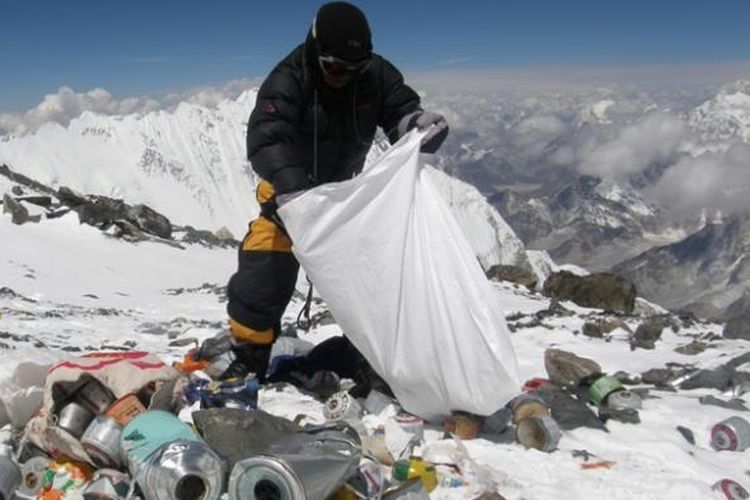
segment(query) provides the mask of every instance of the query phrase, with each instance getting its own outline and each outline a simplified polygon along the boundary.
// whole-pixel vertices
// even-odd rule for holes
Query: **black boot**
[[[245,378],[249,373],[254,372],[260,383],[264,382],[269,362],[272,344],[255,344],[246,342],[238,343],[232,345],[231,349],[234,355],[234,359],[227,368],[220,376],[220,380],[226,380],[232,378]]]

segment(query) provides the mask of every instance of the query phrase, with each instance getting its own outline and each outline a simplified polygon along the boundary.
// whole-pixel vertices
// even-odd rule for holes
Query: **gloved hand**
[[[422,138],[420,151],[424,153],[435,153],[444,141],[448,134],[449,128],[446,120],[442,115],[434,112],[420,110],[405,116],[400,120],[398,127],[398,136],[402,137],[409,131],[415,128],[421,131],[428,130],[427,134]]]

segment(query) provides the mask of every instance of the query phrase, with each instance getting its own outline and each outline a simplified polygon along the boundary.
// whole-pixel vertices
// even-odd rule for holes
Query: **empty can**
[[[152,453],[146,461],[138,469],[135,479],[147,500],[218,500],[222,494],[225,471],[224,464],[220,457],[203,442],[191,440],[177,440],[165,444]]]
[[[516,438],[518,442],[528,448],[534,448],[546,452],[550,452],[556,449],[562,434],[556,422],[552,417],[548,416],[538,417],[534,416],[523,419],[516,426]]]
[[[91,378],[74,393],[74,400],[83,406],[91,412],[95,414],[104,413],[109,406],[115,401],[115,398],[109,390],[97,379]]]
[[[450,434],[461,439],[473,439],[477,437],[480,425],[478,419],[468,414],[457,413],[446,419],[443,425],[443,429]]]
[[[720,451],[724,450],[729,451],[742,451],[750,447],[750,424],[744,419],[738,416],[732,416],[715,425],[712,429],[711,434],[711,444],[713,448]]]
[[[730,479],[723,479],[713,484],[712,490],[720,495],[720,497],[729,500],[746,500],[750,498],[750,495],[746,489],[738,483]]]
[[[77,439],[81,437],[91,422],[94,418],[94,413],[75,401],[74,401],[67,404],[61,408],[57,417],[56,422],[57,426],[69,433]]]
[[[97,415],[85,432],[81,438],[81,442],[87,453],[98,467],[113,468],[118,468],[122,463],[121,439],[122,431],[122,427],[113,419],[104,415]]]

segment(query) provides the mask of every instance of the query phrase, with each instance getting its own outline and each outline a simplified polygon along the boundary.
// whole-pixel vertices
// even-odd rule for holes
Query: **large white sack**
[[[494,293],[459,226],[419,161],[419,142],[422,135],[415,132],[407,136],[360,175],[352,180],[316,187],[284,205],[279,212],[294,243],[293,251],[345,333],[390,386],[405,409],[428,420],[437,420],[457,409],[487,416],[503,405],[519,391],[515,357],[504,320],[498,311]]]

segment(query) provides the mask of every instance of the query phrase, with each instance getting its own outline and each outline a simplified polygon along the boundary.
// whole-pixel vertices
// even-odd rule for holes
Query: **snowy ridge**
[[[178,224],[189,224],[214,230],[226,225],[238,238],[244,233],[247,221],[258,211],[253,194],[256,180],[245,159],[244,141],[246,122],[256,94],[254,90],[248,90],[235,100],[226,100],[211,108],[182,102],[172,111],[158,111],[143,115],[107,116],[86,112],[65,127],[51,123],[42,127],[33,135],[6,138],[0,142],[0,160],[15,170],[52,187],[66,185],[82,192],[124,198],[133,203],[143,203],[163,213]]]
[[[746,143],[750,142],[750,82],[739,81],[723,89],[712,99],[707,101],[693,110],[689,115],[688,122],[690,126],[701,133],[704,140],[726,140],[737,138]]]

